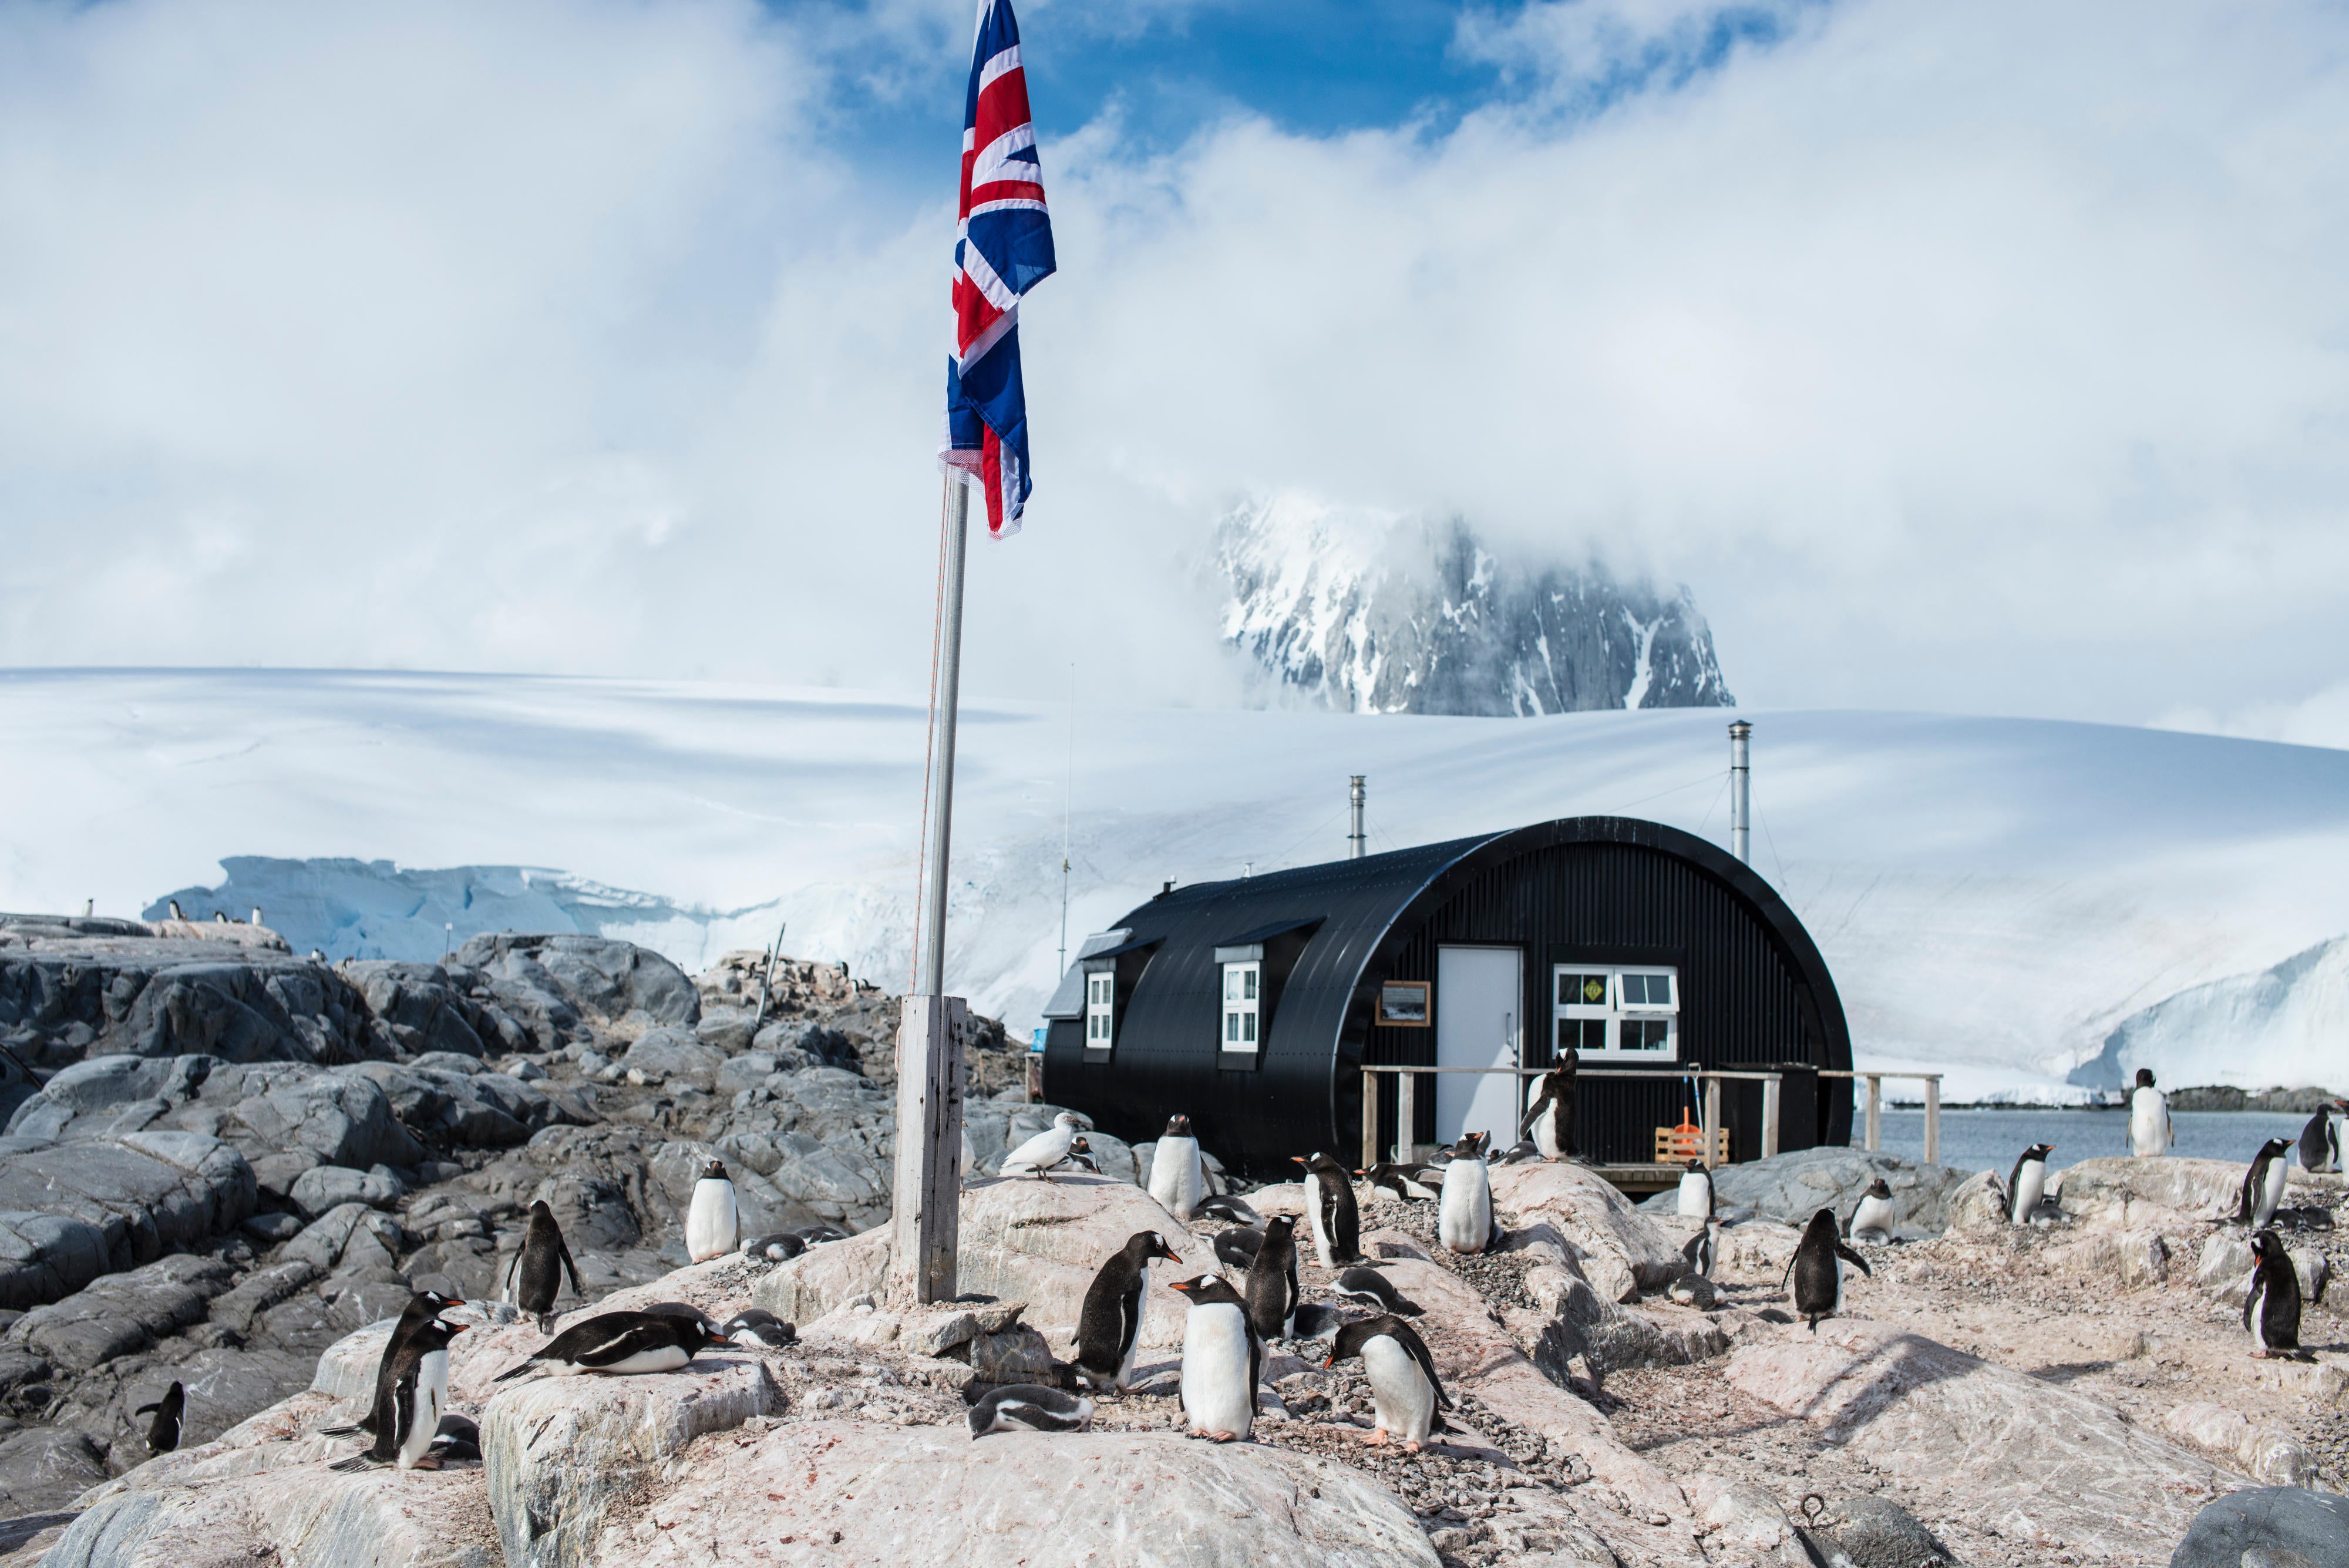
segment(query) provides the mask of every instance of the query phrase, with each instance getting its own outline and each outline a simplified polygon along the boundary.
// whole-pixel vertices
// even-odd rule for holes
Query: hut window
[[[1223,964],[1222,1049],[1228,1051],[1253,1051],[1258,1048],[1261,1005],[1262,961],[1253,961]]]
[[[1112,1043],[1115,977],[1113,971],[1104,970],[1088,973],[1086,980],[1086,1045],[1088,1049],[1107,1049]]]
[[[1570,1048],[1582,1059],[1676,1060],[1679,999],[1676,971],[1665,967],[1619,968],[1591,965],[1557,965],[1554,971],[1554,1048],[1560,1056]]]

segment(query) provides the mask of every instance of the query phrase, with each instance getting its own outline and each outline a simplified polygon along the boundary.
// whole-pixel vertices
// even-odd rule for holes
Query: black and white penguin
[[[2251,1226],[2254,1231],[2264,1230],[2270,1225],[2288,1185],[2290,1140],[2272,1138],[2265,1141],[2250,1164],[2241,1186],[2237,1221]]]
[[[796,1235],[787,1232],[752,1238],[742,1244],[740,1251],[745,1257],[762,1262],[785,1262],[799,1255],[807,1250],[807,1243]]]
[[[689,1262],[698,1263],[732,1252],[739,1247],[740,1237],[740,1213],[736,1192],[722,1161],[711,1159],[695,1184],[686,1223],[686,1242]]]
[[[554,1316],[553,1308],[564,1274],[567,1271],[574,1294],[585,1298],[574,1263],[549,1205],[543,1199],[533,1201],[523,1244],[508,1268],[507,1296],[520,1310],[533,1314],[541,1334],[551,1332]]]
[[[2264,1229],[2251,1239],[2255,1262],[2242,1316],[2244,1327],[2253,1335],[2256,1357],[2298,1357],[2302,1299],[2299,1274],[2277,1233]]]
[[[1206,1194],[1206,1172],[1196,1137],[1187,1116],[1173,1116],[1153,1150],[1149,1193],[1179,1220],[1187,1222],[1199,1209]]]
[[[1885,1179],[1879,1176],[1872,1180],[1858,1200],[1845,1228],[1845,1234],[1854,1241],[1871,1233],[1887,1241],[1891,1241],[1894,1222],[1894,1206],[1892,1191]]]
[[[1057,1113],[1052,1125],[1007,1154],[999,1169],[1004,1178],[1029,1173],[1041,1179],[1050,1179],[1050,1171],[1067,1163],[1071,1146],[1082,1128],[1074,1114],[1066,1110]]]
[[[173,1451],[179,1445],[185,1402],[185,1391],[182,1384],[175,1379],[159,1401],[136,1407],[133,1415],[154,1414],[145,1438],[150,1455]]]
[[[1441,1182],[1441,1173],[1421,1166],[1379,1162],[1360,1174],[1373,1187],[1384,1189],[1401,1199],[1412,1201],[1433,1199],[1437,1197]]]
[[[2302,1166],[2310,1172],[2338,1172],[2343,1168],[2341,1154],[2340,1131],[2336,1116],[2349,1109],[2349,1102],[2322,1105],[2305,1127],[2299,1141]]]
[[[2141,1158],[2165,1155],[2175,1141],[2165,1095],[2156,1086],[2155,1076],[2149,1069],[2137,1068],[2131,1095],[2129,1132],[2133,1155]]]
[[[495,1380],[508,1380],[543,1364],[564,1375],[591,1372],[616,1375],[651,1374],[683,1369],[698,1351],[727,1345],[728,1338],[695,1310],[692,1314],[625,1311],[600,1314],[565,1329],[546,1345]]]
[[[1245,1302],[1252,1329],[1263,1339],[1287,1338],[1293,1331],[1293,1318],[1300,1295],[1292,1216],[1277,1216],[1268,1222],[1244,1282]]]
[[[2054,1145],[2042,1144],[2030,1147],[2019,1157],[2007,1186],[2009,1221],[2013,1226],[2026,1226],[2044,1194],[2047,1156],[2052,1152]]]
[[[1291,1157],[1305,1167],[1303,1182],[1308,1217],[1319,1262],[1324,1270],[1333,1270],[1353,1262],[1361,1257],[1359,1243],[1359,1210],[1349,1174],[1324,1152],[1317,1151],[1306,1157]]]
[[[481,1457],[478,1424],[469,1417],[452,1413],[441,1417],[429,1446],[429,1454],[436,1465],[450,1461],[480,1460]]]
[[[1423,1314],[1423,1309],[1405,1297],[1376,1269],[1357,1266],[1343,1270],[1331,1288],[1333,1294],[1371,1308],[1376,1312],[1415,1317]]]
[[[718,1333],[730,1342],[748,1347],[774,1349],[792,1345],[797,1339],[795,1325],[763,1309],[754,1307],[739,1314],[719,1328]]]
[[[1072,1168],[1092,1175],[1101,1175],[1101,1168],[1095,1156],[1085,1137],[1081,1135],[1071,1141],[1068,1159]]]
[[[1475,1254],[1487,1251],[1497,1238],[1491,1195],[1489,1173],[1483,1155],[1486,1135],[1464,1134],[1454,1147],[1452,1160],[1444,1166],[1439,1205],[1438,1236],[1442,1245],[1456,1254]]]
[[[379,1412],[370,1449],[329,1466],[333,1470],[348,1472],[394,1463],[401,1469],[438,1468],[429,1454],[448,1401],[448,1345],[465,1326],[429,1318],[400,1342],[392,1372],[389,1411]]]
[[[1685,1162],[1683,1173],[1679,1180],[1676,1207],[1681,1217],[1710,1219],[1716,1211],[1715,1191],[1712,1178],[1700,1159],[1691,1158]]]
[[[967,1415],[973,1440],[992,1432],[1018,1430],[1046,1432],[1081,1431],[1088,1428],[1094,1407],[1091,1401],[1061,1389],[1029,1384],[997,1386],[971,1406]]]
[[[1570,1046],[1562,1053],[1556,1065],[1538,1081],[1538,1091],[1517,1128],[1521,1137],[1529,1136],[1545,1158],[1553,1161],[1578,1158],[1575,1127],[1578,1100],[1576,1052]]]
[[[1180,1407],[1191,1435],[1218,1441],[1245,1440],[1250,1437],[1266,1344],[1251,1321],[1251,1308],[1225,1281],[1206,1274],[1171,1285],[1188,1301],[1179,1386]]]
[[[851,1234],[839,1225],[827,1221],[818,1220],[802,1225],[784,1233],[798,1240],[805,1249],[849,1239]]]
[[[1718,1263],[1720,1226],[1717,1217],[1708,1217],[1703,1228],[1694,1234],[1683,1245],[1682,1253],[1691,1273],[1708,1280],[1712,1279]]]
[[[1250,1206],[1237,1198],[1225,1195],[1213,1195],[1204,1199],[1195,1206],[1194,1218],[1205,1218],[1253,1228],[1262,1225],[1262,1219]]]
[[[1426,1345],[1409,1324],[1390,1314],[1347,1324],[1340,1330],[1324,1367],[1361,1355],[1371,1386],[1376,1426],[1366,1440],[1375,1446],[1399,1438],[1405,1451],[1417,1452],[1433,1431],[1444,1428],[1439,1411],[1453,1405],[1442,1386]]]
[[[413,1293],[396,1323],[378,1360],[374,1397],[367,1413],[356,1423],[318,1429],[321,1436],[346,1437],[363,1433],[379,1438],[392,1418],[394,1386],[401,1366],[405,1365],[406,1343],[440,1313],[467,1303],[429,1289]]]
[[[1847,1261],[1873,1276],[1867,1261],[1844,1242],[1837,1232],[1837,1218],[1830,1209],[1817,1210],[1808,1223],[1786,1272],[1793,1284],[1793,1302],[1796,1314],[1806,1317],[1813,1334],[1819,1317],[1837,1314],[1842,1304],[1841,1263]],[[1787,1279],[1782,1276],[1782,1289]]]
[[[1495,1157],[1490,1163],[1506,1166],[1537,1162],[1545,1158],[1531,1138],[1521,1138],[1519,1142]]]
[[[1140,1334],[1151,1259],[1182,1262],[1158,1231],[1136,1232],[1103,1262],[1082,1299],[1077,1334],[1076,1375],[1092,1389],[1129,1387]]]
[[[1313,1341],[1330,1342],[1348,1320],[1340,1309],[1311,1303],[1300,1303],[1293,1320],[1291,1339],[1298,1341]]]
[[[1213,1247],[1219,1262],[1228,1269],[1243,1273],[1251,1267],[1263,1241],[1263,1231],[1255,1229],[1237,1227],[1219,1231],[1213,1241]]]

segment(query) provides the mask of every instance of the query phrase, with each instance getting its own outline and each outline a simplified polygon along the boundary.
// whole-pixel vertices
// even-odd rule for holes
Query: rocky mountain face
[[[1599,709],[1732,705],[1706,623],[1685,587],[1667,595],[1648,585],[1619,582],[1601,566],[1521,559],[1485,546],[1464,521],[1368,524],[1339,519],[1319,504],[1284,497],[1238,509],[1218,529],[1213,563],[1231,592],[1221,627],[1225,639],[1247,652],[1278,686],[1340,710],[1486,716],[1519,716]]]

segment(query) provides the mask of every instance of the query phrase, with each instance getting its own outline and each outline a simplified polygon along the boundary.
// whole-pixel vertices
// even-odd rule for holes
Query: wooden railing
[[[1864,1148],[1872,1151],[1881,1147],[1881,1081],[1886,1078],[1914,1079],[1925,1082],[1925,1125],[1923,1162],[1929,1164],[1939,1164],[1941,1074],[1821,1070],[1818,1076],[1865,1080],[1867,1088],[1864,1107]]]

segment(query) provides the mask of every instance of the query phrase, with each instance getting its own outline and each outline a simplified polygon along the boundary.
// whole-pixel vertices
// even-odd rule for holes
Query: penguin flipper
[[[558,1234],[557,1241],[560,1260],[569,1277],[574,1293],[584,1300],[585,1295],[566,1241]]]
[[[1872,1271],[1865,1258],[1848,1246],[1838,1241],[1836,1251],[1840,1258],[1857,1266],[1863,1273],[1868,1274],[1872,1278]]]
[[[330,1470],[347,1473],[359,1472],[380,1467],[385,1462],[377,1459],[367,1453],[361,1453],[333,1463],[328,1467]]]
[[[1546,1086],[1525,1114],[1517,1127],[1517,1132],[1520,1138],[1527,1137],[1540,1112],[1551,1103],[1551,1095]]]
[[[1402,1345],[1417,1363],[1434,1391],[1438,1410],[1454,1408],[1454,1404],[1443,1385],[1433,1361],[1430,1350],[1419,1334],[1408,1324],[1398,1320],[1391,1320],[1390,1335]]]
[[[373,1436],[364,1428],[357,1425],[342,1425],[316,1429],[315,1435],[334,1438],[344,1438],[364,1434]],[[152,1408],[152,1406],[141,1408]]]
[[[538,1363],[539,1357],[533,1356],[507,1371],[497,1376],[492,1381],[503,1381],[518,1376],[530,1370]]]
[[[2242,1324],[2246,1332],[2254,1332],[2252,1319],[2255,1305],[2261,1301],[2263,1293],[2264,1282],[2263,1270],[2255,1270],[2251,1286],[2246,1296],[2242,1313]]]
[[[132,1413],[135,1415],[159,1411],[161,1407],[160,1401],[135,1407]]]
[[[523,1254],[527,1246],[527,1232],[523,1247],[518,1247],[509,1262],[505,1276],[502,1293],[505,1300],[512,1301],[514,1294],[514,1281]]]

